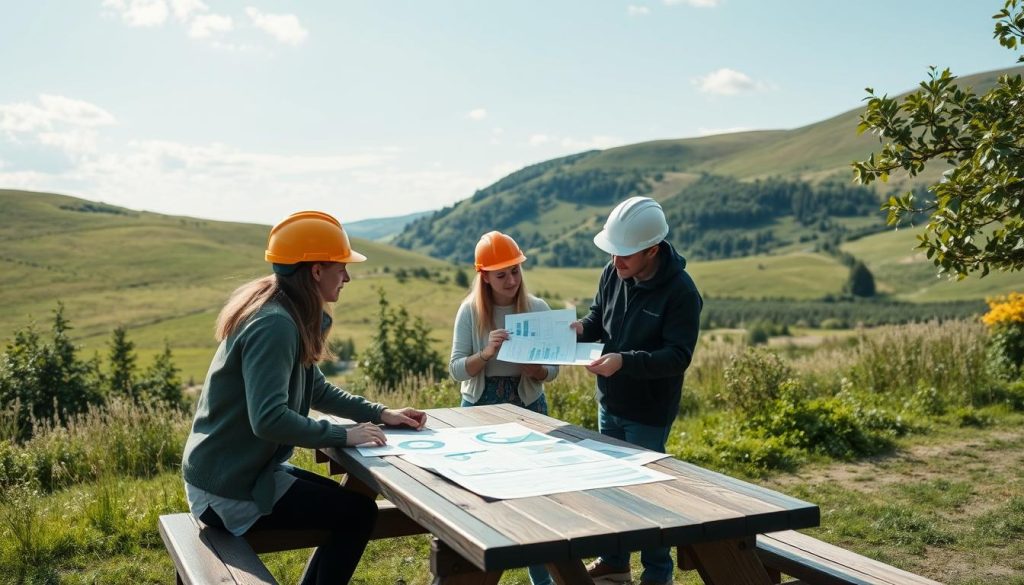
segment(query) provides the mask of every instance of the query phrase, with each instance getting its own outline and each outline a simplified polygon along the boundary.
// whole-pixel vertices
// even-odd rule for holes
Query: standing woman
[[[337,219],[325,213],[304,210],[288,217],[271,230],[265,259],[273,264],[273,274],[247,283],[235,291],[217,318],[216,336],[220,343],[207,375],[183,456],[182,468],[190,511],[205,524],[226,529],[236,535],[268,529],[330,530],[329,540],[314,551],[303,574],[302,584],[348,583],[373,530],[377,509],[373,499],[346,489],[330,479],[287,464],[295,446],[313,448],[386,442],[378,423],[422,428],[427,418],[424,412],[409,408],[394,410],[349,393],[327,382],[316,363],[330,354],[326,342],[332,321],[324,308],[337,300],[344,285],[350,280],[345,264],[364,261],[366,257],[351,249],[349,239]],[[307,416],[311,407],[361,423],[348,428]]]
[[[475,248],[476,275],[470,292],[459,308],[455,322],[449,370],[452,377],[461,382],[462,406],[510,403],[544,414],[548,412],[543,383],[555,379],[559,367],[504,362],[494,359],[503,342],[510,335],[503,327],[505,315],[550,310],[545,300],[528,294],[521,270],[525,257],[516,242],[509,236],[493,230],[482,236]],[[534,585],[550,585],[552,580],[544,565],[529,566],[530,579]]]

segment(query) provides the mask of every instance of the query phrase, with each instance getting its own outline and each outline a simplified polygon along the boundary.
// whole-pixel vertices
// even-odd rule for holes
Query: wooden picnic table
[[[558,584],[592,584],[582,560],[613,551],[635,551],[656,546],[677,547],[679,564],[697,570],[707,585],[769,585],[773,583],[755,551],[756,534],[818,526],[821,517],[817,506],[668,456],[647,466],[675,477],[670,481],[505,500],[486,499],[396,456],[363,457],[353,448],[329,448],[318,452],[318,460],[328,462],[332,473],[347,473],[346,485],[387,499],[399,510],[436,537],[431,554],[431,568],[437,584],[497,583],[503,570],[545,563]],[[574,442],[587,438],[617,444],[626,444],[577,426],[512,405],[486,406],[427,410],[429,429],[490,425],[515,422],[540,432]]]

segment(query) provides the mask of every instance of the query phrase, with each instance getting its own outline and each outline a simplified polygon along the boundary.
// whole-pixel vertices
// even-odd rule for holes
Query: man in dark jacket
[[[669,229],[662,208],[655,200],[644,197],[632,197],[618,205],[611,213],[602,231],[594,237],[595,245],[612,256],[603,271],[590,313],[573,325],[580,341],[602,341],[605,354],[586,367],[596,375],[600,433],[664,453],[669,432],[678,412],[685,370],[690,365],[698,334],[702,299],[692,279],[685,270],[686,261],[665,239]],[[641,585],[659,585],[672,583],[673,564],[668,547],[641,551],[642,574]],[[587,566],[591,577],[606,583],[630,582],[629,553],[604,556]]]

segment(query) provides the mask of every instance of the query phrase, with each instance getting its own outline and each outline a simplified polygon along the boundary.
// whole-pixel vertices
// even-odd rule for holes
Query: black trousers
[[[298,478],[274,506],[270,514],[262,517],[249,529],[248,533],[274,529],[301,530],[327,530],[331,532],[329,540],[315,550],[306,567],[301,580],[301,585],[337,585],[349,582],[365,549],[376,520],[377,504],[367,496],[350,491],[331,479],[294,467],[288,472]],[[223,528],[223,523],[211,506],[201,515],[200,520],[209,525]]]

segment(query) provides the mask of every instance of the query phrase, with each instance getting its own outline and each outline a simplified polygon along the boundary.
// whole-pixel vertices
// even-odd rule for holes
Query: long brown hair
[[[267,303],[273,301],[278,302],[292,317],[298,327],[300,339],[300,362],[307,367],[324,359],[334,357],[327,346],[326,341],[330,328],[322,329],[322,315],[326,305],[321,298],[311,272],[312,263],[301,263],[291,275],[272,274],[246,283],[234,291],[218,316],[215,331],[216,340],[222,341],[234,333],[236,329]]]
[[[479,332],[485,336],[492,330],[497,328],[493,316],[493,301],[491,284],[484,282],[482,271],[477,271],[470,293],[466,296],[466,300],[472,302],[477,316],[476,324]],[[501,270],[510,270],[515,266],[519,267],[521,281],[514,300],[514,313],[529,312],[529,298],[521,263]]]

